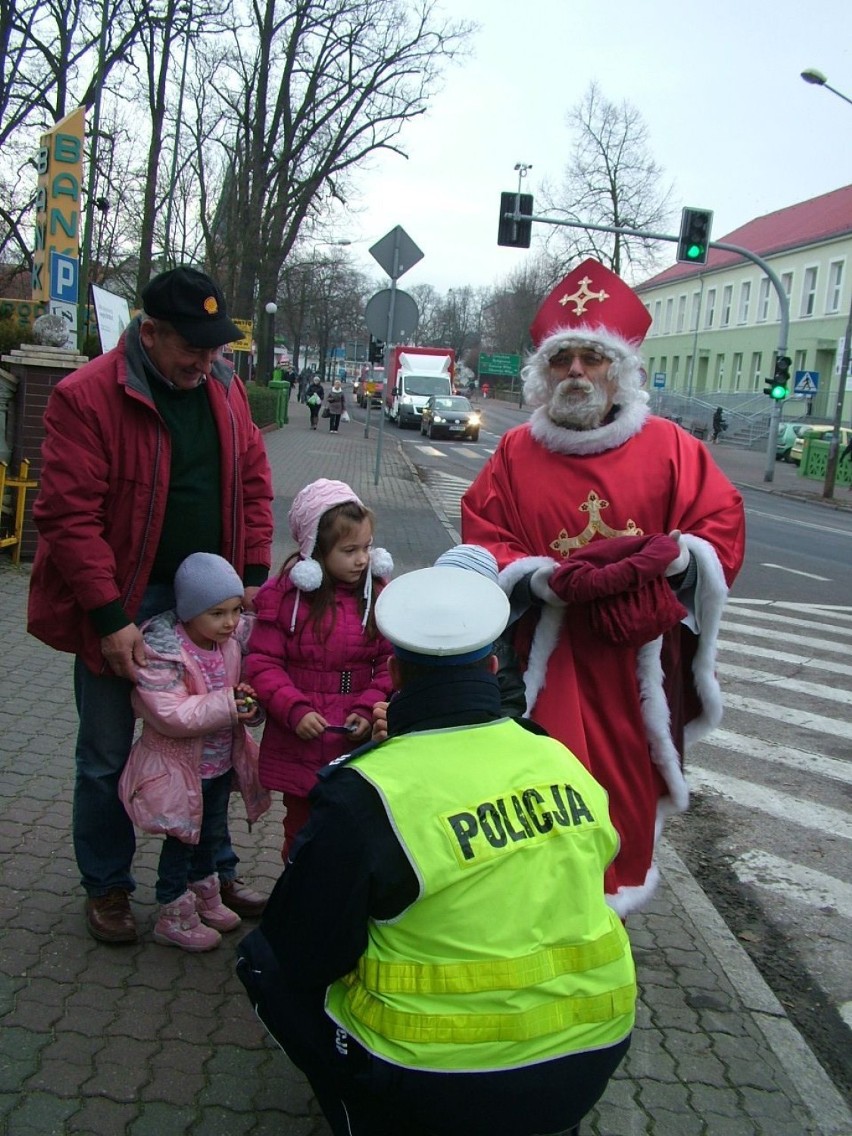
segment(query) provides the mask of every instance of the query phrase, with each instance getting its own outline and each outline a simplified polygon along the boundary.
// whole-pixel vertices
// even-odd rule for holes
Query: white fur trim
[[[652,864],[642,885],[619,888],[615,894],[607,894],[605,898],[608,905],[623,919],[630,914],[643,909],[651,898],[659,885],[659,871],[655,864]]]
[[[555,424],[549,417],[546,406],[541,406],[534,411],[530,419],[530,430],[533,437],[548,450],[555,453],[585,455],[602,453],[621,445],[641,430],[650,414],[647,402],[638,396],[638,391],[636,396],[629,404],[621,406],[612,422],[590,430],[575,430]]]
[[[698,574],[694,594],[694,611],[699,639],[692,667],[693,679],[702,707],[701,714],[686,725],[684,742],[687,749],[705,737],[720,724],[723,714],[723,700],[716,673],[716,658],[719,629],[728,594],[728,589],[723,570],[716,551],[707,540],[685,532],[681,538],[695,559]]]
[[[311,558],[307,558],[296,563],[290,570],[290,578],[295,586],[302,591],[312,592],[319,589],[323,580],[323,571],[319,562]]]
[[[662,636],[640,647],[637,656],[637,679],[639,687],[641,710],[652,759],[669,790],[668,804],[664,808],[665,815],[669,815],[686,811],[689,803],[689,791],[682,771],[680,756],[672,738],[670,712],[664,689],[664,676],[661,662]],[[657,807],[663,807],[664,798]]]
[[[371,574],[378,577],[383,580],[389,579],[394,571],[394,563],[391,554],[384,548],[377,547],[372,549],[370,555],[370,570]]]
[[[545,685],[548,660],[556,646],[561,628],[565,609],[544,605],[532,640],[527,668],[523,678],[526,694],[527,707],[524,717],[530,717],[539,694]]]

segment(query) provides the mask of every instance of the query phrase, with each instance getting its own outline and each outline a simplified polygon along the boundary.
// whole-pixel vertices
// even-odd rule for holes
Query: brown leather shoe
[[[241,879],[237,878],[229,881],[220,881],[220,891],[222,903],[241,916],[249,918],[257,918],[262,914],[268,902],[268,898],[246,886]]]
[[[138,942],[138,933],[135,921],[130,908],[129,893],[123,889],[113,888],[105,896],[89,897],[86,902],[85,911],[87,929],[94,938],[101,941],[114,944],[133,943]]]

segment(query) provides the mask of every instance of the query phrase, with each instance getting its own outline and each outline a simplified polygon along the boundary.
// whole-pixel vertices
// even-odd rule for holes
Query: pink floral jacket
[[[258,746],[239,717],[233,691],[240,680],[242,653],[250,633],[252,617],[243,616],[236,634],[222,646],[225,661],[227,686],[221,691],[208,691],[199,667],[182,646],[175,629],[177,614],[172,610],[154,617],[142,626],[149,661],[141,670],[132,696],[135,713],[143,719],[142,733],[134,744],[119,783],[119,795],[132,822],[144,832],[170,835],[188,844],[198,844],[203,811],[200,766],[204,735],[231,725],[233,729],[232,759],[235,785],[243,797],[250,824],[270,807],[270,797],[258,779]]]

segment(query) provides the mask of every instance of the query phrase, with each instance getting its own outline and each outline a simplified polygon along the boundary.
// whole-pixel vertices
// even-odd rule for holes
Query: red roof
[[[722,237],[713,238],[726,243],[737,244],[764,258],[772,255],[852,233],[852,185],[850,185],[796,204],[755,219]],[[708,270],[720,269],[744,260],[740,254],[711,248],[706,265],[698,266],[678,263],[634,287],[637,292],[678,280],[696,276]]]

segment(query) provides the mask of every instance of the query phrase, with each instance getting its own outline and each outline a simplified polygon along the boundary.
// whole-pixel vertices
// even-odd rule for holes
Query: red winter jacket
[[[171,438],[156,409],[146,377],[129,363],[125,350],[127,336],[138,336],[138,322],[132,323],[117,347],[58,382],[46,406],[41,485],[32,512],[40,537],[31,577],[28,617],[28,631],[55,649],[80,654],[88,667],[97,674],[105,668],[98,633],[86,613],[119,599],[129,618],[135,618],[153,566],[165,513],[171,458]],[[270,568],[272,538],[271,477],[263,439],[251,418],[245,390],[226,364],[215,362],[206,388],[221,443],[223,545],[219,552],[242,574],[247,565]]]
[[[343,725],[347,716],[354,712],[371,721],[373,704],[389,698],[392,689],[386,662],[393,648],[383,636],[370,639],[361,624],[357,591],[340,586],[336,588],[335,625],[325,642],[320,641],[310,620],[310,600],[285,574],[269,580],[255,596],[254,604],[257,617],[244,662],[244,678],[253,686],[267,714],[259,760],[260,780],[264,787],[306,797],[315,784],[318,770],[353,747],[348,736],[327,731],[314,740],[302,741],[294,731],[302,717],[311,710],[321,713],[330,725]],[[293,633],[290,629],[297,594],[300,600]],[[374,578],[374,600],[383,585]]]

